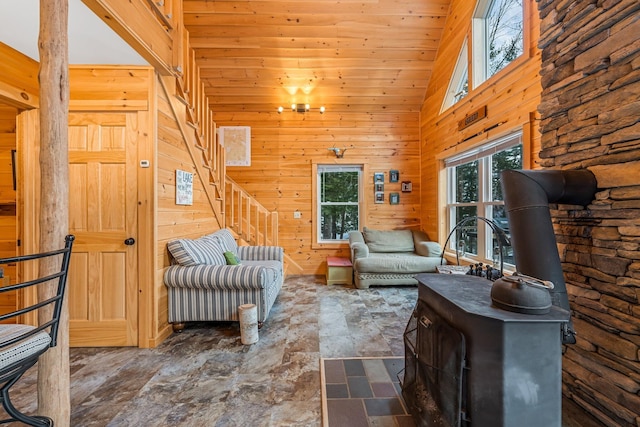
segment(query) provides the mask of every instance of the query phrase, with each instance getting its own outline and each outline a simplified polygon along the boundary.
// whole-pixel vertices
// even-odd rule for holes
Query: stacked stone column
[[[578,341],[576,345],[567,347],[563,360],[563,393],[609,426],[640,426],[640,189],[640,3],[636,0],[538,0],[541,22],[541,34],[539,45],[542,50],[542,99],[539,109],[541,116],[541,167],[558,169],[589,169],[596,175],[599,191],[593,203],[585,209],[573,206],[553,206],[552,214],[567,283]]]

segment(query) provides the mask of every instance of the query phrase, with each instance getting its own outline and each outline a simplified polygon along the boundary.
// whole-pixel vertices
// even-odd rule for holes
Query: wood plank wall
[[[445,152],[453,154],[483,143],[488,139],[523,128],[523,134],[528,151],[524,154],[531,168],[537,168],[537,154],[540,149],[540,140],[537,109],[541,92],[539,71],[541,66],[540,52],[537,48],[540,22],[535,0],[525,0],[528,33],[525,34],[525,55],[511,64],[475,89],[471,88],[469,95],[452,107],[441,113],[441,108],[455,64],[465,37],[470,33],[471,19],[475,3],[464,0],[453,0],[439,51],[421,112],[420,124],[422,157],[421,163],[422,183],[422,203],[421,220],[424,228],[431,236],[440,236],[440,242],[446,238],[444,227],[445,216],[443,203],[445,203],[441,160]],[[457,130],[457,122],[481,106],[487,106],[487,117],[462,131]],[[465,141],[464,140],[488,127],[501,122],[505,123],[496,128]]]
[[[16,198],[16,193],[13,187],[12,165],[11,150],[16,150],[16,120],[17,110],[16,108],[0,104],[0,204],[15,204]]]
[[[202,182],[197,177],[194,162],[189,153],[185,140],[180,132],[177,120],[173,113],[166,95],[160,84],[156,84],[157,120],[157,203],[156,224],[157,228],[156,249],[155,291],[157,298],[155,302],[159,310],[156,317],[159,332],[168,327],[168,312],[167,291],[163,281],[164,270],[171,264],[166,246],[168,241],[178,238],[195,238],[214,232],[220,228],[214,216],[213,210],[204,191]],[[176,205],[176,187],[175,178],[177,169],[194,173],[193,194],[193,205]],[[175,93],[174,85],[168,85],[169,93]],[[181,111],[179,117],[185,117],[185,112]]]
[[[0,103],[8,105],[12,105],[21,108],[34,108],[38,107],[39,99],[39,86],[37,78],[39,66],[37,62],[5,44],[0,41]]]
[[[0,257],[15,256],[17,236],[16,223],[16,193],[13,188],[13,177],[11,151],[17,148],[16,129],[16,119],[19,109],[38,105],[38,84],[37,80],[38,64],[34,61],[19,52],[0,42]],[[12,266],[5,269],[5,274],[13,280],[15,276],[15,270]],[[12,295],[11,301],[0,300],[0,305],[14,305],[15,301]]]
[[[31,108],[38,105],[38,84],[37,79],[38,63],[4,44],[0,42],[0,257],[16,256],[18,234],[16,217],[16,193],[13,189],[13,177],[11,151],[17,147],[16,118],[20,108]],[[0,299],[0,312],[5,312],[15,308],[16,300],[14,293],[4,294]],[[8,276],[11,283],[15,283],[16,273],[15,267],[9,265],[5,270],[5,276]]]
[[[254,113],[234,112],[214,112],[214,119],[218,126],[251,126],[252,151],[250,167],[227,167],[227,174],[266,207],[279,212],[279,244],[300,268],[297,274],[325,274],[327,256],[349,256],[348,244],[320,248],[313,243],[312,197],[312,166],[314,162],[318,164],[366,164],[368,176],[364,177],[365,212],[363,225],[380,229],[420,228],[420,156],[418,118],[418,112],[376,113],[333,111],[328,107],[325,114],[314,111],[303,114],[287,111],[280,115],[275,112]],[[374,204],[373,172],[385,172],[385,204]],[[390,184],[388,180],[391,169],[400,170],[400,181],[413,181],[412,193],[401,193],[401,182]],[[348,148],[343,159],[337,159],[328,147]],[[389,205],[389,192],[400,192],[400,205]],[[296,209],[302,214],[299,220],[292,217]]]
[[[17,109],[10,106],[4,106],[0,104],[0,258],[16,256],[16,242],[17,238],[16,221],[16,193],[13,188],[13,176],[11,151],[16,149],[16,121]],[[1,294],[0,300],[0,313],[4,313],[15,307],[15,292]],[[15,267],[4,265],[4,276],[15,283]]]

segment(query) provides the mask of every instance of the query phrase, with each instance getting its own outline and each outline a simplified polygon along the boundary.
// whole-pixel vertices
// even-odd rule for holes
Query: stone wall
[[[638,301],[640,297],[640,2],[633,0],[538,0],[541,22],[540,47],[542,51],[542,99],[539,109],[541,116],[541,166],[556,169],[589,169],[596,175],[599,189],[595,201],[585,209],[569,206],[553,206],[554,223],[577,333],[577,344],[567,347],[563,361],[563,394],[588,411],[604,424],[610,426],[640,426],[640,305]]]

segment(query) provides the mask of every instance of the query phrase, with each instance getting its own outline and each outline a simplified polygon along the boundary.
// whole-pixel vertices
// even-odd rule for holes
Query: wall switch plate
[[[295,211],[293,214],[294,219],[300,219],[301,217],[301,212],[299,211]]]

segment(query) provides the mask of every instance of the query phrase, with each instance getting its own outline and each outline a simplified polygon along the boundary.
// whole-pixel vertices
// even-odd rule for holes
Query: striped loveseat
[[[168,289],[169,321],[177,332],[183,329],[185,322],[196,321],[239,321],[238,306],[244,304],[256,304],[258,312],[258,320],[260,327],[266,319],[283,283],[283,248],[274,246],[238,246],[229,229],[223,229],[197,239],[179,239],[171,241],[167,244],[172,260],[172,265],[165,271],[164,282]]]

